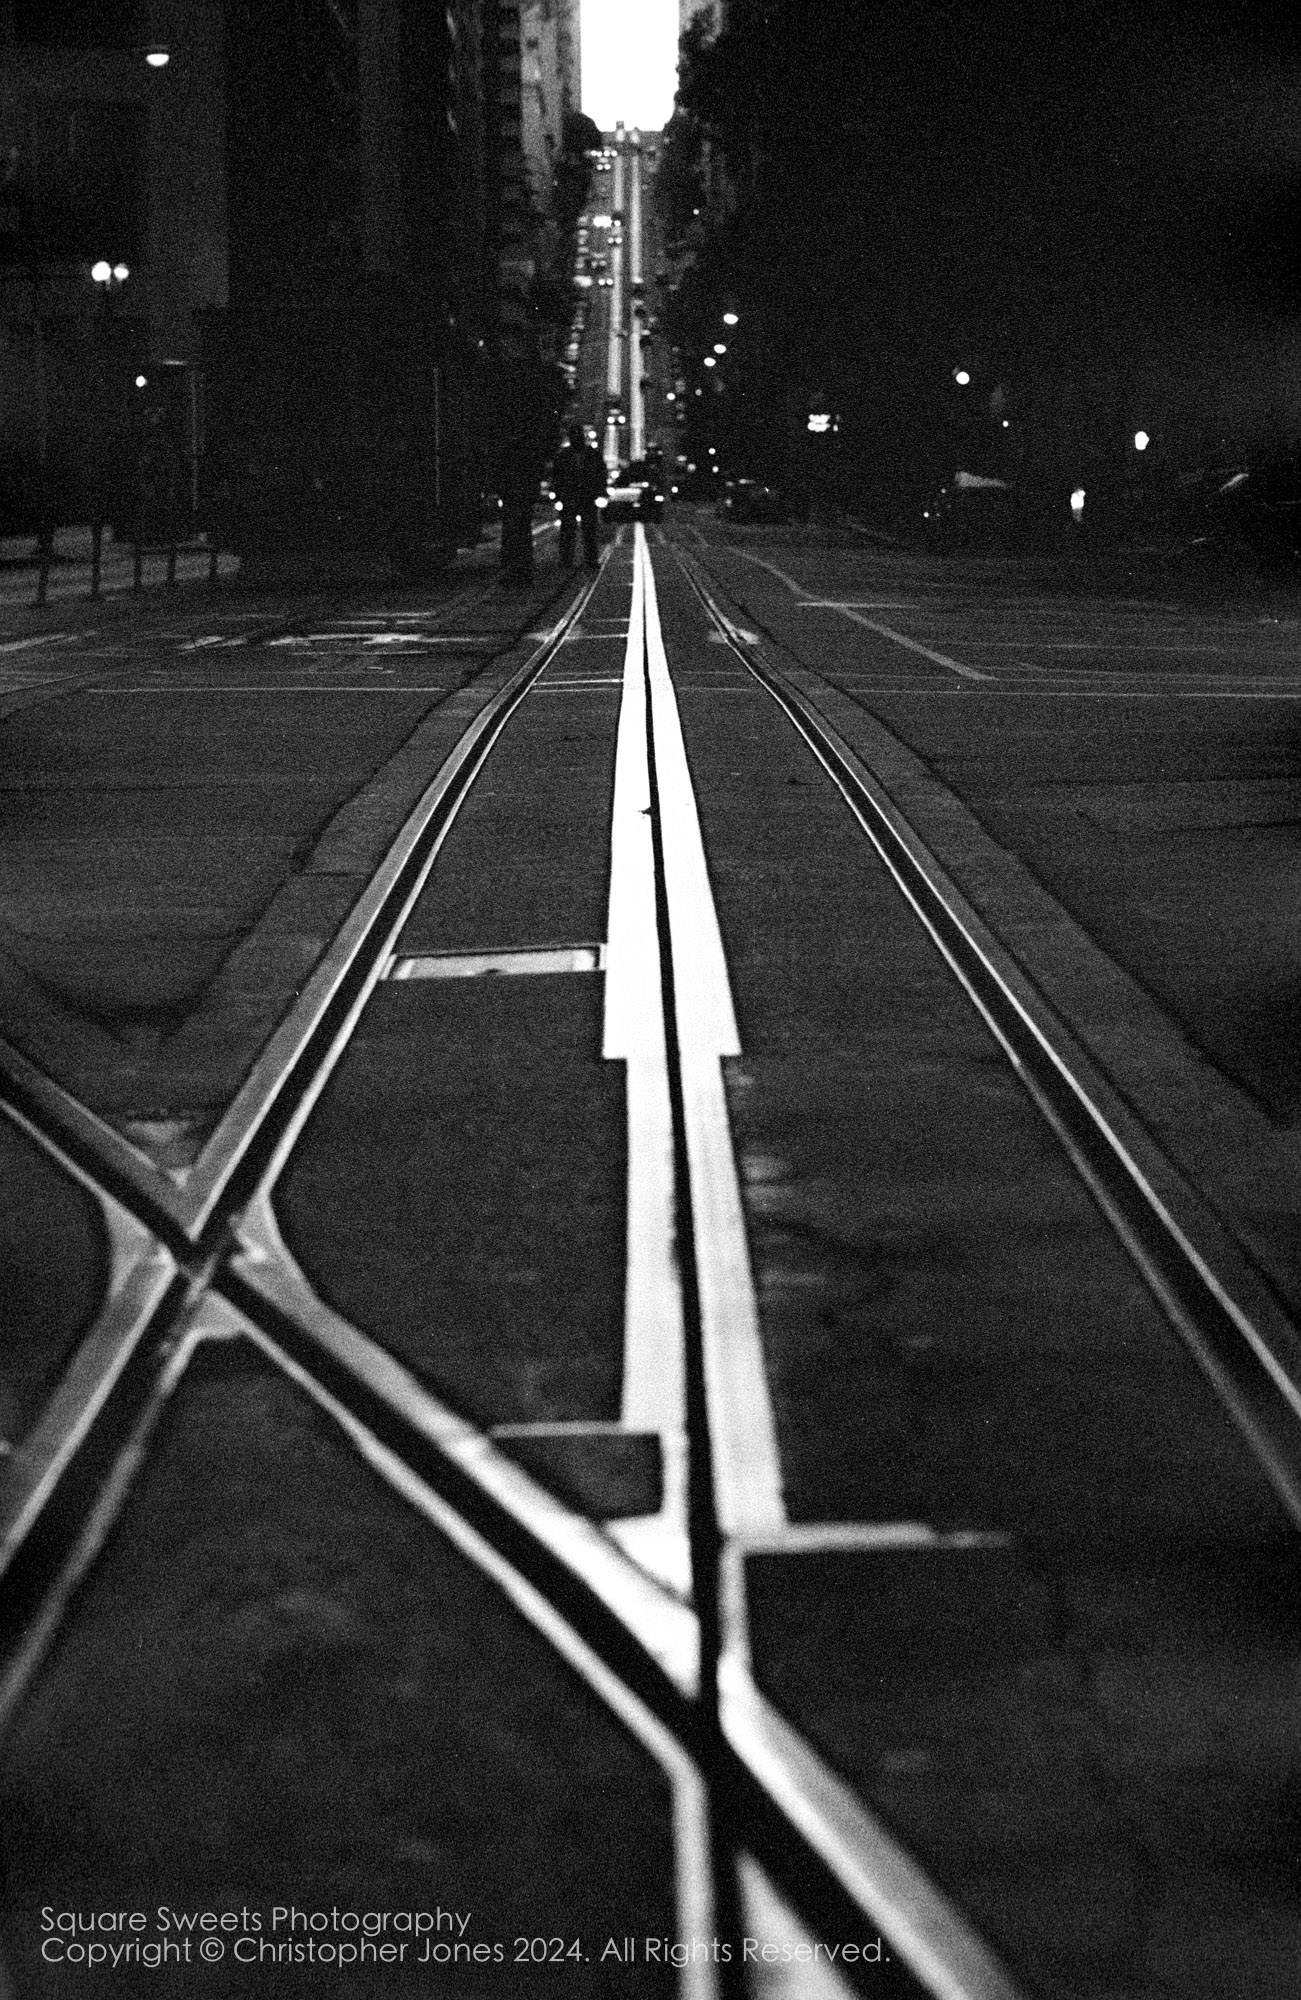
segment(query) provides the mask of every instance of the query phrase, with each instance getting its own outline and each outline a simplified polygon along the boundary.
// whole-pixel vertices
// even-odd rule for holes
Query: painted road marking
[[[605,969],[605,945],[604,944],[509,949],[472,953],[447,952],[404,956],[396,954],[386,962],[382,976],[388,980],[446,979],[498,975],[507,976],[594,973]]]
[[[78,692],[90,695],[113,696],[125,694],[136,695],[170,695],[181,691],[206,695],[226,692],[242,694],[255,693],[292,696],[323,696],[350,693],[384,696],[401,696],[452,691],[448,685],[402,683],[394,685],[315,682],[305,684],[248,682],[188,684],[159,679],[156,683],[87,687]]]
[[[887,1553],[899,1550],[942,1552],[1010,1546],[1014,1538],[1006,1532],[980,1529],[942,1530],[920,1520],[876,1523],[838,1522],[788,1524],[775,1531],[747,1534],[738,1538],[747,1554]]]
[[[392,645],[419,647],[442,645],[464,648],[496,646],[499,642],[492,634],[470,635],[456,635],[413,633],[369,633],[329,631],[289,635],[271,638],[264,642],[268,648],[297,648],[319,644],[347,645],[359,648]]]
[[[630,1428],[680,1435],[686,1418],[683,1361],[684,1321],[675,1250],[674,1146],[658,943],[644,658],[644,582],[640,566],[634,567],[631,609],[626,632],[623,690],[616,741],[602,1055],[627,1062],[628,1189],[622,1420]]]
[[[966,679],[977,682],[990,682],[994,676],[971,667],[935,650],[879,621],[865,617],[861,612],[839,603],[836,607],[842,616]],[[736,551],[744,559],[764,568],[784,583],[796,597],[801,606],[810,601],[805,598],[802,588],[794,578],[766,560],[744,551]]]
[[[757,1302],[724,1087],[722,1060],[741,1054],[731,988],[657,606],[655,586],[643,528],[636,530],[636,558],[644,574],[646,653],[665,875],[707,1402],[714,1467],[716,1517],[725,1536],[778,1528],[786,1522],[776,1431],[760,1337]]]
[[[44,645],[74,642],[78,636],[74,633],[58,632],[49,634],[44,634],[0,643],[0,653],[13,653]]]
[[[676,1251],[674,1144],[658,933],[650,786],[642,569],[635,564],[625,647],[623,689],[616,739],[602,1055],[626,1063],[627,1146],[626,1259],[621,1420],[628,1430],[659,1432],[662,1452],[663,1502],[659,1516],[611,1524],[610,1531],[635,1560],[678,1590],[690,1591],[691,1571],[686,1521],[685,1320]]]

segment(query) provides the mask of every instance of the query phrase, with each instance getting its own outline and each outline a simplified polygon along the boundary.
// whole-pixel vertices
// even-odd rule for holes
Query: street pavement
[[[1297,732],[1301,606],[1078,591],[1008,560],[944,562],[837,530],[739,529],[684,508],[647,542],[740,1053],[718,1046],[756,1341],[713,1387],[705,1208],[679,1209],[669,1285],[697,1267],[703,1371],[628,1408],[631,1185],[642,1157],[627,1062],[603,1052],[612,801],[626,748],[627,622],[639,575],[626,529],[554,660],[514,713],[456,816],[346,1045],[257,1186],[185,1269],[197,1297],[258,1204],[257,1249],[315,1295],[314,1339],[358,1341],[640,1565],[658,1588],[703,1590],[698,1495],[678,1484],[686,1426],[710,1418],[724,1583],[721,1640],[850,1796],[935,1884],[953,1936],[983,1939],[1015,1992],[1085,2000],[1249,2000],[1290,1991],[1301,1944],[1292,1805],[1301,1776],[1294,1515],[1146,1270],[813,753],[746,662],[782,673],[836,731],[1181,1230],[1270,1337],[1281,1377],[1298,1362]],[[339,1992],[788,1994],[749,1971],[692,1987],[640,1941],[684,1935],[684,1778],[658,1736],[554,1644],[336,1405],[337,1375],[292,1372],[230,1315],[216,1307],[84,1573],[8,1690],[0,1755],[9,1975],[16,1997],[140,1990],[41,1956],[41,1909],[450,1908],[508,1960],[334,1972]],[[0,1265],[9,1322],[0,1421],[16,1468],[122,1271],[124,1179],[96,1179],[93,1136],[43,1148],[25,1062],[183,1185],[350,918],[436,770],[579,593],[541,522],[534,586],[505,591],[487,546],[430,589],[251,594],[234,577],[38,611],[0,596],[2,1035],[9,1048]],[[692,982],[713,934],[661,907],[665,1002],[690,1060]],[[828,1974],[827,1992],[995,1991],[925,1982],[886,1909],[881,1960]],[[230,1957],[201,1975],[213,1995],[303,1989],[321,1970]],[[656,836],[666,880],[687,819],[679,791]],[[559,1966],[510,1957],[521,1935],[565,1938]],[[151,1992],[192,1994],[198,1972],[151,1969]],[[657,734],[655,783],[679,784]]]

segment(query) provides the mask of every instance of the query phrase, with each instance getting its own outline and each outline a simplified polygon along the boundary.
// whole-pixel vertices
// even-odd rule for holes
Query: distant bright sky
[[[660,130],[671,117],[676,81],[678,25],[678,0],[581,0],[581,80],[582,109],[602,130],[611,131],[620,120],[629,128]]]

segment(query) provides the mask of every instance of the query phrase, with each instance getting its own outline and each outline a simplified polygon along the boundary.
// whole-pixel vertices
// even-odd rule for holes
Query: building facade
[[[63,518],[82,516],[94,505],[92,489],[111,478],[145,412],[165,405],[191,462],[198,419],[195,312],[223,304],[227,295],[221,10],[214,0],[150,0],[148,7],[121,0],[11,0],[0,11],[0,532],[25,532],[52,509]]]

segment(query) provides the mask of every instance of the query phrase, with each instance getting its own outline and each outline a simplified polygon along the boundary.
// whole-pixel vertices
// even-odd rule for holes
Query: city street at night
[[[1276,158],[1285,50],[1264,36],[1230,65],[1215,16],[1198,7],[1185,55],[1161,25],[999,10],[987,41],[947,16],[935,46],[891,3],[859,42],[783,0],[612,12],[594,0],[341,0],[329,7],[36,8],[1,11],[0,307],[0,2000],[261,2000],[300,1994],[652,2000],[1286,2000],[1300,1992],[1301,936],[1301,413],[1288,372],[1290,279],[1261,290],[1260,246],[1224,192],[1248,130]],[[1070,75],[1111,136],[1022,179],[1017,135],[1050,132]],[[1145,208],[1118,181],[1177,127],[1188,146],[1187,214],[1164,185]],[[1239,247],[1216,281],[1188,264],[1194,205]],[[1170,85],[1143,126],[1143,69]],[[982,87],[988,119],[946,128]]]

